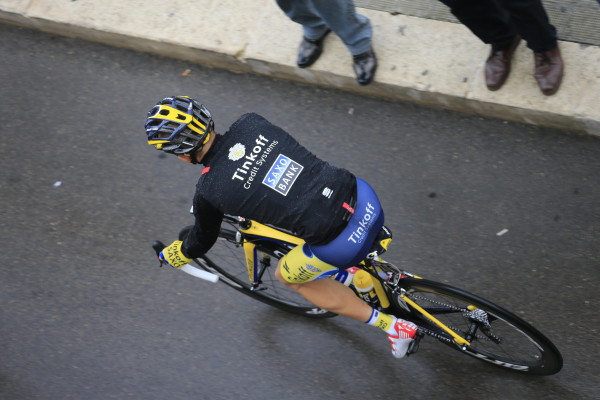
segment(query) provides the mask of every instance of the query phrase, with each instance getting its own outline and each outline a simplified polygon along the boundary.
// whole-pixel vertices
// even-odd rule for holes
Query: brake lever
[[[163,268],[162,267],[164,263],[162,259],[161,261],[160,254],[162,251],[162,250],[167,246],[160,241],[156,240],[155,240],[152,245],[152,248],[155,250],[156,254],[157,257],[160,263],[159,267]]]

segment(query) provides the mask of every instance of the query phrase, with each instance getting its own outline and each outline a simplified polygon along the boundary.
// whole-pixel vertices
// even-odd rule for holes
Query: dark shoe
[[[323,48],[323,43],[324,39],[330,31],[329,29],[318,39],[314,40],[304,37],[300,45],[299,50],[297,61],[297,65],[301,68],[305,68],[308,67],[317,61],[322,52]]]
[[[535,65],[535,69],[534,76],[541,90],[544,95],[552,95],[557,92],[562,80],[564,69],[564,65],[558,45],[554,49],[541,53],[534,53]]]
[[[516,35],[510,47],[504,50],[496,51],[491,51],[485,66],[485,77],[487,88],[492,91],[498,90],[503,86],[510,72],[511,66],[511,61],[513,54],[517,47],[521,39],[519,35]]]
[[[354,56],[353,57],[353,65],[356,75],[357,80],[360,85],[367,85],[373,80],[377,66],[377,62],[376,57],[372,49],[364,53]]]

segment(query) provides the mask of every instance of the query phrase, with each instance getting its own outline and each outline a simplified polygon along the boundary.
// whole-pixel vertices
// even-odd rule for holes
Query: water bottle
[[[374,308],[379,308],[380,304],[378,297],[376,294],[374,289],[373,278],[369,273],[361,269],[360,269],[354,273],[353,285],[360,294],[364,301],[371,305]]]

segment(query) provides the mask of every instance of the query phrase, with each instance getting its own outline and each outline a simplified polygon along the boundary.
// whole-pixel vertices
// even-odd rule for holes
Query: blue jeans
[[[352,0],[276,0],[279,6],[291,20],[302,25],[304,36],[308,39],[315,40],[321,38],[329,28],[342,40],[352,55],[358,55],[366,52],[371,48],[372,28],[369,20],[364,16],[357,14]]]

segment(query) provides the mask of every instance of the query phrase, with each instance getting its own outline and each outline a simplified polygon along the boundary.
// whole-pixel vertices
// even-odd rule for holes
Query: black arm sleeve
[[[195,225],[183,242],[182,249],[183,254],[190,258],[196,258],[204,254],[213,246],[217,239],[224,214],[202,197],[197,196],[194,200],[194,207]]]

